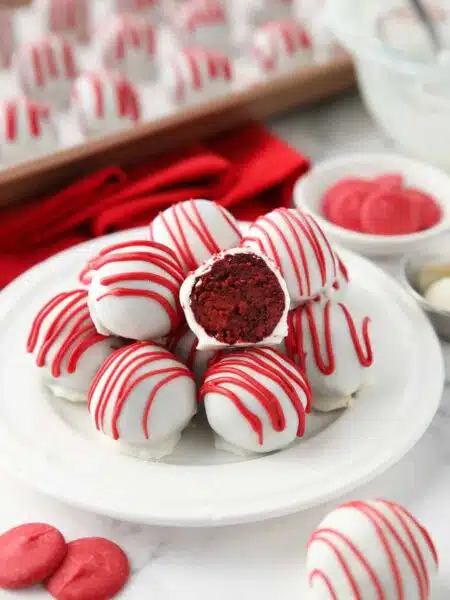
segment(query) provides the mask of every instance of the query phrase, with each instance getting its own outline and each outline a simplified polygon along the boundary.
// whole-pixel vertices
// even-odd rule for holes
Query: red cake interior
[[[281,319],[285,306],[285,295],[276,277],[262,258],[254,254],[242,253],[227,256],[216,262],[208,273],[204,275],[195,283],[191,296],[191,307],[196,320],[209,335],[221,342],[232,345],[240,342],[247,343],[259,343],[271,334]]]

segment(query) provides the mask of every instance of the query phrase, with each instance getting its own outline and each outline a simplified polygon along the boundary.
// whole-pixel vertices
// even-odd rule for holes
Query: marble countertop
[[[131,582],[120,597],[130,600],[150,599],[155,600],[274,600],[288,600],[302,597],[304,547],[311,532],[332,505],[327,505],[292,516],[263,523],[216,529],[188,529],[146,527],[124,523],[80,511],[33,492],[0,473],[0,531],[22,522],[47,521],[59,527],[68,538],[97,535],[109,537],[122,545],[131,559],[134,572]],[[442,524],[448,522],[448,504],[450,500],[450,413],[450,393],[447,386],[440,409],[430,428],[413,450],[399,463],[373,482],[352,492],[351,498],[385,497],[405,504],[430,530],[436,541],[441,557],[440,576],[434,591],[433,600],[447,600],[450,596],[450,536]],[[351,95],[274,120],[270,125],[275,132],[315,160],[349,151],[373,151],[391,149],[391,143],[375,130],[357,95]],[[45,593],[34,590],[16,594],[0,591],[0,598],[45,598]]]

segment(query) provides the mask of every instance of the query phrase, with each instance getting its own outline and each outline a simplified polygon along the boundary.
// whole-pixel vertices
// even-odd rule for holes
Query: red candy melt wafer
[[[59,568],[46,583],[46,587],[49,593],[58,600],[108,600],[114,597],[125,585],[129,576],[129,565],[127,557],[121,548],[114,543],[104,538],[84,538],[68,543],[66,556]]]
[[[347,194],[354,194],[363,195],[369,193],[372,189],[371,183],[359,178],[346,178],[339,181],[326,191],[322,199],[322,211],[325,217],[326,217],[333,222],[333,217],[337,211],[333,211],[333,205],[337,198],[341,198]],[[330,211],[332,211],[334,215],[330,216]]]
[[[62,562],[67,552],[67,546],[63,536],[57,529],[47,524],[33,523],[19,526],[12,529],[0,536],[0,587],[11,589],[20,589],[40,583],[52,575]]]
[[[428,229],[440,222],[442,214],[440,208],[431,196],[420,190],[413,188],[409,188],[404,191],[408,196],[409,200],[418,204],[420,216],[420,230]]]
[[[329,221],[343,228],[363,233],[378,235],[405,235],[428,229],[436,225],[442,217],[441,208],[432,196],[418,189],[405,187],[403,175],[396,173],[389,173],[370,180],[359,178],[346,178],[339,181],[327,190],[322,199],[322,212]]]
[[[418,210],[410,201],[407,195],[400,191],[390,191],[386,192],[382,190],[373,193],[366,198],[361,209],[361,227],[364,232],[377,235],[402,235],[412,233],[418,231],[420,226],[420,215]]]
[[[360,216],[362,204],[366,197],[365,192],[361,193],[358,189],[348,190],[337,191],[329,203],[328,214],[329,220],[340,226],[350,230],[361,231],[361,223]]]

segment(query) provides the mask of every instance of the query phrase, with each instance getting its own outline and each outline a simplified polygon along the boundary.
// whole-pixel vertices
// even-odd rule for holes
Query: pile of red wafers
[[[0,536],[0,587],[12,590],[18,590],[36,585],[43,584],[51,596],[60,600],[102,600],[113,598],[126,584],[130,571],[128,559],[122,549],[113,542],[103,538],[83,538],[67,543],[59,530],[50,525],[42,523],[31,523],[16,527]]]
[[[355,178],[346,178],[339,181],[327,190],[322,199],[321,206],[322,214],[332,223],[346,229],[362,233],[377,235],[407,235],[428,229],[439,223],[442,217],[441,209],[437,201],[429,194],[419,189],[407,186],[402,175],[393,173],[379,176],[373,179]]]

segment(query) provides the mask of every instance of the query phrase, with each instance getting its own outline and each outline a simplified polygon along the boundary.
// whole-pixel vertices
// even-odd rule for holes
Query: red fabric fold
[[[0,209],[0,285],[3,286],[29,267],[55,253],[87,239],[110,232],[146,224],[159,212],[171,204],[191,198],[204,198],[217,201],[230,209],[238,218],[249,220],[278,206],[289,206],[292,201],[292,189],[295,182],[309,167],[308,160],[270,133],[261,125],[251,124],[246,127],[184,150],[165,154],[126,170],[116,166],[103,169],[76,182],[51,197],[38,199],[23,206]]]

